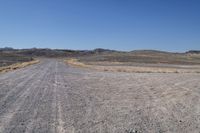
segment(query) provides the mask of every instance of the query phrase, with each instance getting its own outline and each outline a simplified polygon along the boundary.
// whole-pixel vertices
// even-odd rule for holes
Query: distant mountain
[[[3,47],[5,48],[0,48],[0,51],[13,51],[14,49],[10,47]]]
[[[113,50],[99,48],[92,50],[78,50],[58,49],[39,48],[23,49],[15,49],[7,47],[5,48],[0,48],[0,54],[2,58],[2,60],[6,57],[13,55],[13,57],[17,56],[28,57],[30,58],[35,57],[50,57],[54,58],[61,57],[67,58],[65,57],[77,57],[83,60],[84,61],[89,61],[94,62],[98,61],[123,62],[147,63],[156,63],[177,64],[200,64],[200,56],[200,51],[194,50],[189,51],[184,53],[174,53],[162,51],[152,50],[136,50],[128,52],[125,52]]]
[[[119,52],[119,51],[107,49],[97,48],[93,50],[91,50],[95,53],[104,53],[115,52]]]
[[[191,51],[187,51],[186,53],[193,54],[200,54],[200,50],[189,50]]]
[[[130,51],[130,53],[139,53],[152,54],[156,54],[154,53],[159,54],[172,54],[172,52],[163,51],[155,50],[132,50],[134,51]]]
[[[186,54],[184,53],[174,53],[162,51],[154,50],[136,50],[128,52],[125,52],[113,50],[100,48],[97,48],[93,50],[76,50],[62,49],[58,49],[40,48],[20,49],[14,49],[10,47],[6,47],[4,48],[0,48],[0,52],[7,53],[12,53],[25,56],[34,56],[51,57],[58,57],[75,56],[82,56],[97,55],[114,54],[120,54],[125,53],[137,56],[139,55],[144,56],[164,56],[173,55]],[[195,54],[200,54],[200,51],[196,50],[191,50],[186,52],[188,55],[188,53]]]
[[[118,51],[106,49],[99,48],[92,50],[76,50],[60,49],[55,49],[43,48],[39,48],[23,49],[15,49],[7,47],[5,48],[0,48],[0,51],[6,53],[4,52],[9,53],[11,53],[9,52],[14,53],[19,55],[30,56],[35,56],[52,57],[58,57],[75,56],[83,56],[100,54],[107,53],[118,52]]]

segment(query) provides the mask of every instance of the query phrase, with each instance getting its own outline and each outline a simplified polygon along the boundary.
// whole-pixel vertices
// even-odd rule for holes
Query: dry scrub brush
[[[39,60],[32,60],[34,61],[30,61],[21,63],[16,63],[8,66],[2,67],[0,67],[0,73],[2,73],[17,69],[26,67],[27,66],[34,64],[39,63]]]

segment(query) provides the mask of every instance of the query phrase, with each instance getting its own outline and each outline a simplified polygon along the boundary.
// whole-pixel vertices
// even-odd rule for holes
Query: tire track
[[[0,75],[0,133],[75,133],[102,133],[106,132],[113,133],[121,133],[130,131],[141,132],[175,132],[179,133],[186,132],[196,132],[200,130],[200,81],[199,74],[168,74],[156,73],[152,74],[148,73],[120,73],[87,71],[77,68],[70,67],[55,59],[43,59],[39,64]]]

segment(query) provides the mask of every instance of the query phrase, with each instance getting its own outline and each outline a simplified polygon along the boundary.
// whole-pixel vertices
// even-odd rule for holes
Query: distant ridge
[[[15,50],[11,47],[3,47],[5,48],[0,48],[0,51],[10,51]]]
[[[189,50],[191,51],[187,51],[186,53],[193,54],[200,54],[200,50]]]
[[[182,53],[176,53],[164,51],[154,50],[141,50],[125,51],[110,50],[110,49],[97,48],[93,50],[79,50],[61,49],[57,49],[43,48],[39,48],[21,49],[15,49],[10,47],[6,47],[4,48],[0,48],[0,52],[7,53],[12,53],[27,56],[36,56],[53,57],[57,57],[74,56],[81,56],[105,54],[110,54],[115,53],[115,54],[119,53],[124,53],[136,55],[162,55],[185,54],[200,54],[200,50],[192,50]]]

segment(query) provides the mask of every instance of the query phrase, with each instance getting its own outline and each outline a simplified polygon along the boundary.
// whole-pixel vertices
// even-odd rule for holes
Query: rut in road
[[[78,68],[74,68],[65,64],[61,61],[54,59],[42,59],[40,63],[24,68],[0,75],[0,133],[87,133],[125,133],[133,131],[144,132],[196,132],[200,131],[200,76],[199,74],[184,74],[140,73],[124,73],[98,72],[91,70],[86,70]]]

